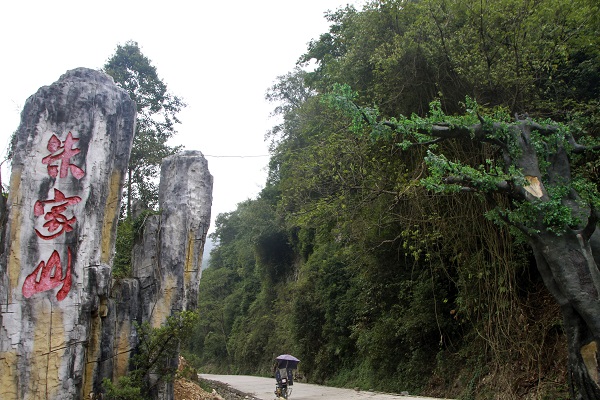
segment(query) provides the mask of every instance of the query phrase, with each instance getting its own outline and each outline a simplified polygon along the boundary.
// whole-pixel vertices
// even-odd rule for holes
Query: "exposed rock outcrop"
[[[163,160],[159,190],[159,213],[148,214],[133,252],[133,278],[112,280],[112,265],[122,189],[135,129],[135,105],[126,92],[118,88],[110,77],[98,71],[80,68],[65,73],[56,83],[42,88],[26,102],[17,134],[12,166],[10,193],[7,204],[0,197],[0,258],[0,400],[74,400],[100,396],[103,378],[116,379],[129,371],[131,354],[139,342],[135,323],[147,322],[157,328],[174,312],[196,309],[203,250],[210,221],[213,180],[202,152],[186,151]],[[173,400],[173,383],[156,385],[155,399]],[[173,353],[170,357],[175,364],[179,356]]]
[[[148,322],[153,327],[158,327],[171,315],[179,311],[196,309],[197,304],[198,290],[204,246],[210,222],[213,179],[209,172],[207,162],[200,151],[185,151],[163,160],[159,188],[159,214],[147,216],[143,224],[144,228],[143,233],[136,242],[133,253],[133,276],[140,281],[140,322]],[[159,399],[169,400],[173,398],[172,382],[161,386],[156,394]],[[175,364],[178,356],[174,354],[172,359]]]
[[[91,391],[106,350],[101,347],[103,334],[108,334],[105,319],[109,314],[110,276],[122,186],[129,158],[135,126],[135,104],[124,90],[118,88],[109,76],[94,70],[80,68],[66,72],[55,84],[42,88],[27,100],[22,114],[13,158],[7,221],[0,263],[0,399],[80,399]]]

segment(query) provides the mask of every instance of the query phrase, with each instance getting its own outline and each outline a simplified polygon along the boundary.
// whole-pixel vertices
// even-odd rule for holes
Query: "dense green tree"
[[[351,85],[364,101],[377,103],[385,115],[426,113],[430,101],[441,96],[448,112],[459,112],[458,104],[468,95],[489,106],[504,105],[512,111],[533,113],[538,110],[560,119],[577,103],[595,102],[598,95],[597,73],[599,40],[598,5],[588,0],[579,0],[567,3],[553,0],[534,1],[504,0],[477,2],[458,0],[427,0],[419,1],[386,0],[369,2],[360,13],[350,7],[327,15],[332,24],[329,32],[309,44],[308,52],[300,58],[301,62],[316,61],[318,66],[309,83],[323,92],[337,82]]]
[[[137,111],[136,128],[126,181],[126,215],[131,216],[132,205],[135,200],[141,200],[146,208],[153,208],[156,204],[158,198],[157,189],[155,181],[158,176],[160,164],[162,159],[179,151],[181,146],[169,146],[166,142],[176,134],[176,124],[180,123],[177,115],[185,105],[182,99],[168,92],[167,86],[159,77],[155,68],[147,57],[143,55],[139,46],[136,42],[130,41],[122,45],[118,45],[114,55],[107,61],[103,70],[114,79],[116,84],[125,89],[136,103]]]
[[[428,118],[412,117],[380,121],[374,110],[362,110],[354,104],[345,88],[341,88],[332,97],[333,103],[348,110],[354,117],[354,123],[367,130],[376,137],[394,137],[400,147],[408,149],[413,145],[431,146],[424,161],[429,165],[429,176],[420,181],[430,190],[453,193],[471,190],[486,196],[491,203],[495,202],[492,194],[496,193],[510,199],[510,207],[498,206],[487,215],[499,222],[506,224],[522,235],[532,248],[540,274],[547,288],[560,306],[569,350],[569,371],[572,398],[595,399],[600,396],[600,389],[596,379],[598,367],[595,357],[587,359],[588,346],[597,348],[600,337],[600,271],[598,267],[600,248],[600,236],[596,230],[599,219],[600,194],[595,184],[576,170],[582,156],[598,150],[600,146],[578,144],[575,138],[589,143],[594,138],[588,138],[574,128],[553,122],[537,122],[527,117],[517,117],[512,123],[506,115],[485,116],[480,114],[476,104],[470,104],[470,114],[464,117],[452,117],[444,114],[439,103],[434,103]],[[438,145],[445,140],[469,140],[490,145],[497,149],[498,156],[479,164],[471,165],[452,159],[436,151]]]
[[[426,365],[415,353],[412,362],[409,355],[418,347],[401,341],[383,346],[387,351],[377,352],[378,346],[388,338],[378,334],[379,317],[409,313],[408,304],[413,304],[409,292],[403,309],[398,306],[398,290],[412,269],[410,261],[398,260],[398,246],[404,230],[409,231],[405,221],[410,221],[410,209],[418,205],[407,169],[410,159],[399,159],[400,147],[348,134],[346,118],[325,106],[316,96],[294,111],[297,124],[287,126],[286,139],[278,147],[272,162],[276,167],[279,187],[282,192],[280,207],[299,253],[304,260],[300,267],[294,311],[297,343],[302,344],[299,355],[303,358],[302,369],[312,380],[328,381],[344,370],[351,375],[360,367],[362,384],[369,388],[385,382],[388,390],[404,390],[418,386],[427,375],[417,371],[414,367]],[[432,313],[427,317],[422,313],[418,321],[432,327],[431,335],[439,339],[440,329]],[[445,341],[454,335],[449,312],[438,318],[446,326],[442,329]],[[429,274],[422,284],[433,289]],[[441,311],[445,297],[439,296],[437,306]],[[434,311],[436,300],[428,299],[428,307]],[[434,273],[445,275],[441,268]],[[413,252],[401,248],[402,254]],[[402,219],[397,214],[409,214]],[[399,370],[401,365],[407,366],[404,371]],[[400,318],[397,327],[404,325]],[[436,348],[430,353],[435,357]]]
[[[200,285],[199,307],[201,318],[197,330],[189,344],[188,350],[200,355],[200,362],[210,364],[219,371],[250,373],[266,373],[270,371],[273,353],[286,352],[284,348],[291,346],[289,327],[285,328],[289,313],[282,312],[289,304],[277,301],[290,289],[285,286],[293,272],[293,253],[285,233],[278,224],[274,212],[277,196],[271,187],[266,187],[257,199],[240,203],[235,211],[219,215],[216,220],[216,227],[212,237],[217,245],[212,251],[209,266],[203,273]]]
[[[226,334],[209,343],[214,353],[224,355],[243,372],[266,373],[272,355],[283,346],[301,359],[300,369],[308,380],[392,391],[407,390],[453,397],[491,398],[488,390],[505,399],[565,395],[560,344],[574,329],[589,330],[576,315],[561,322],[559,307],[554,304],[536,267],[540,249],[530,245],[532,231],[520,232],[516,223],[538,230],[549,225],[524,218],[542,215],[554,227],[566,229],[558,236],[560,242],[584,224],[591,210],[585,196],[575,203],[585,215],[576,222],[562,202],[566,188],[551,188],[562,172],[537,153],[545,198],[518,202],[506,192],[487,194],[502,179],[527,191],[528,178],[508,179],[518,168],[510,168],[511,161],[524,164],[524,156],[509,153],[498,143],[529,135],[521,127],[534,127],[531,142],[556,154],[573,150],[543,128],[546,124],[502,119],[514,111],[577,122],[591,134],[598,131],[598,16],[596,2],[583,0],[567,3],[551,0],[531,2],[500,0],[476,3],[459,0],[370,1],[360,12],[350,6],[327,14],[331,29],[312,42],[300,60],[302,66],[316,60],[314,72],[298,68],[279,78],[267,94],[282,122],[269,133],[272,154],[266,191],[218,221],[219,244],[204,276],[225,294],[204,299],[226,316]],[[598,160],[587,152],[572,157],[571,185],[576,193],[583,178],[597,183]],[[473,112],[469,120],[447,117],[475,107],[465,96],[479,99],[485,128],[497,129],[498,141],[463,134],[482,122]],[[480,182],[460,194],[436,191],[457,178],[451,167]],[[579,360],[572,357],[572,376],[577,388],[592,387]],[[447,123],[454,137],[442,141],[430,122]],[[347,83],[357,92],[343,91],[332,98],[327,94],[335,83]],[[215,317],[205,319],[206,333],[218,331]],[[577,130],[557,129],[583,143]],[[576,309],[572,297],[562,307]],[[453,189],[470,187],[468,179]],[[431,101],[438,99],[432,112],[427,115]],[[575,343],[569,336],[573,348],[588,342]]]

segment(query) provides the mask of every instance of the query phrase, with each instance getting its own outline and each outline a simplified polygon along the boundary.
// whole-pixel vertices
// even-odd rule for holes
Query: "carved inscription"
[[[56,297],[58,301],[64,300],[70,290],[72,282],[71,277],[71,260],[72,258],[70,249],[67,246],[68,259],[66,269],[66,273],[63,278],[62,266],[59,254],[55,249],[47,262],[41,261],[34,271],[26,277],[22,290],[24,297],[28,298],[37,293],[53,289],[62,285],[61,289],[57,293]]]
[[[58,175],[61,178],[65,178],[70,170],[73,176],[78,179],[80,179],[86,174],[83,170],[70,162],[71,157],[79,153],[80,149],[72,148],[79,139],[74,137],[70,131],[63,143],[54,133],[48,141],[47,148],[52,153],[42,159],[42,164],[47,164],[48,174],[55,179]],[[56,162],[60,165],[55,165]]]
[[[69,218],[62,213],[66,212],[68,206],[78,204],[82,199],[78,196],[66,197],[61,191],[55,188],[54,193],[55,197],[44,201],[38,200],[34,206],[34,216],[39,217],[43,214],[46,221],[43,226],[50,233],[46,236],[37,229],[35,229],[37,236],[46,240],[50,240],[59,236],[64,232],[69,232],[73,230],[73,226],[77,220],[75,216]],[[45,213],[45,206],[54,204],[49,211]]]
[[[71,249],[67,246],[56,244],[49,259],[40,261],[36,268],[26,277],[22,289],[24,297],[29,298],[35,294],[53,289],[60,286],[56,296],[58,301],[63,300],[69,293],[72,283],[71,275],[72,265],[72,258]],[[43,216],[43,223],[40,229],[35,228],[36,235],[41,239],[48,241],[52,241],[63,234],[74,230],[74,226],[77,222],[77,218],[72,211],[72,207],[81,201],[81,197],[73,194],[66,194],[54,186],[53,190],[54,198],[38,199],[35,203],[33,209],[33,216],[39,219]],[[49,176],[58,180],[67,179],[70,173],[74,178],[79,180],[85,175],[85,171],[79,166],[72,162],[72,157],[80,153],[81,149],[74,147],[79,140],[69,131],[63,141],[53,132],[47,143],[46,148],[51,153],[41,159],[42,164],[47,165],[47,171]],[[60,256],[60,251],[64,252],[65,246],[67,255],[66,266]]]

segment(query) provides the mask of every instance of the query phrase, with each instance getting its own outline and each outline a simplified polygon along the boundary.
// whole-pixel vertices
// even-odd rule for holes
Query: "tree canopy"
[[[398,146],[408,149],[413,145],[425,145],[430,147],[424,159],[429,168],[429,175],[420,181],[431,191],[456,193],[463,191],[472,191],[486,195],[489,203],[497,203],[491,194],[497,193],[506,196],[508,201],[502,206],[497,206],[486,214],[498,222],[508,224],[526,238],[533,250],[538,269],[547,288],[561,307],[563,322],[569,348],[569,373],[572,398],[595,399],[600,396],[597,374],[597,362],[590,364],[583,355],[583,349],[588,345],[598,346],[596,341],[600,334],[600,271],[598,263],[600,259],[600,236],[596,230],[599,219],[600,194],[595,183],[576,171],[579,154],[592,153],[600,149],[599,145],[583,145],[577,142],[569,126],[548,121],[541,123],[526,117],[515,116],[515,121],[510,122],[505,118],[489,118],[480,114],[477,109],[469,109],[470,115],[459,117],[447,116],[441,110],[439,103],[433,105],[427,118],[417,117],[379,121],[373,110],[358,108],[342,90],[332,95],[331,101],[344,108],[352,115],[354,123],[365,122],[372,135],[389,137],[392,132],[398,134]],[[435,154],[431,148],[451,139],[489,144],[498,150],[497,156],[474,165],[452,160],[442,154]],[[584,137],[588,142],[594,138]]]
[[[576,0],[572,2],[499,0],[475,3],[461,0],[385,0],[369,2],[360,11],[350,6],[327,14],[331,29],[310,43],[297,68],[279,79],[267,92],[282,120],[270,133],[271,157],[266,191],[219,219],[215,233],[219,243],[202,278],[223,289],[217,293],[203,286],[204,306],[212,311],[200,317],[203,328],[194,341],[212,349],[203,353],[202,364],[244,373],[268,373],[272,353],[292,353],[302,360],[300,368],[309,381],[462,398],[599,398],[591,355],[598,336],[597,222],[598,198],[597,142],[600,89],[600,20],[596,1]]]
[[[170,146],[166,143],[176,134],[176,125],[180,123],[177,115],[185,105],[182,99],[172,94],[167,90],[167,86],[159,77],[156,69],[148,58],[142,54],[139,44],[131,40],[122,45],[118,45],[114,55],[107,61],[104,67],[104,71],[113,78],[118,85],[127,91],[132,99],[136,102],[137,110],[136,130],[129,165],[128,177],[126,181],[127,193],[126,211],[127,215],[131,215],[133,200],[141,200],[147,208],[155,207],[158,197],[155,180],[158,176],[162,159],[179,151],[181,146]]]

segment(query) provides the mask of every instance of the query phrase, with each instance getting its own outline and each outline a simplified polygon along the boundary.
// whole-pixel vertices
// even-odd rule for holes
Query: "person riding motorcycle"
[[[273,370],[276,381],[275,393],[278,400],[283,399],[287,400],[291,394],[293,382],[293,370],[296,369],[300,360],[288,354],[284,354],[276,357]]]
[[[293,385],[293,373],[291,368],[280,368],[276,362],[274,368],[274,373],[276,381],[276,385],[275,394],[280,398],[287,399],[290,393],[292,388],[288,387]]]

